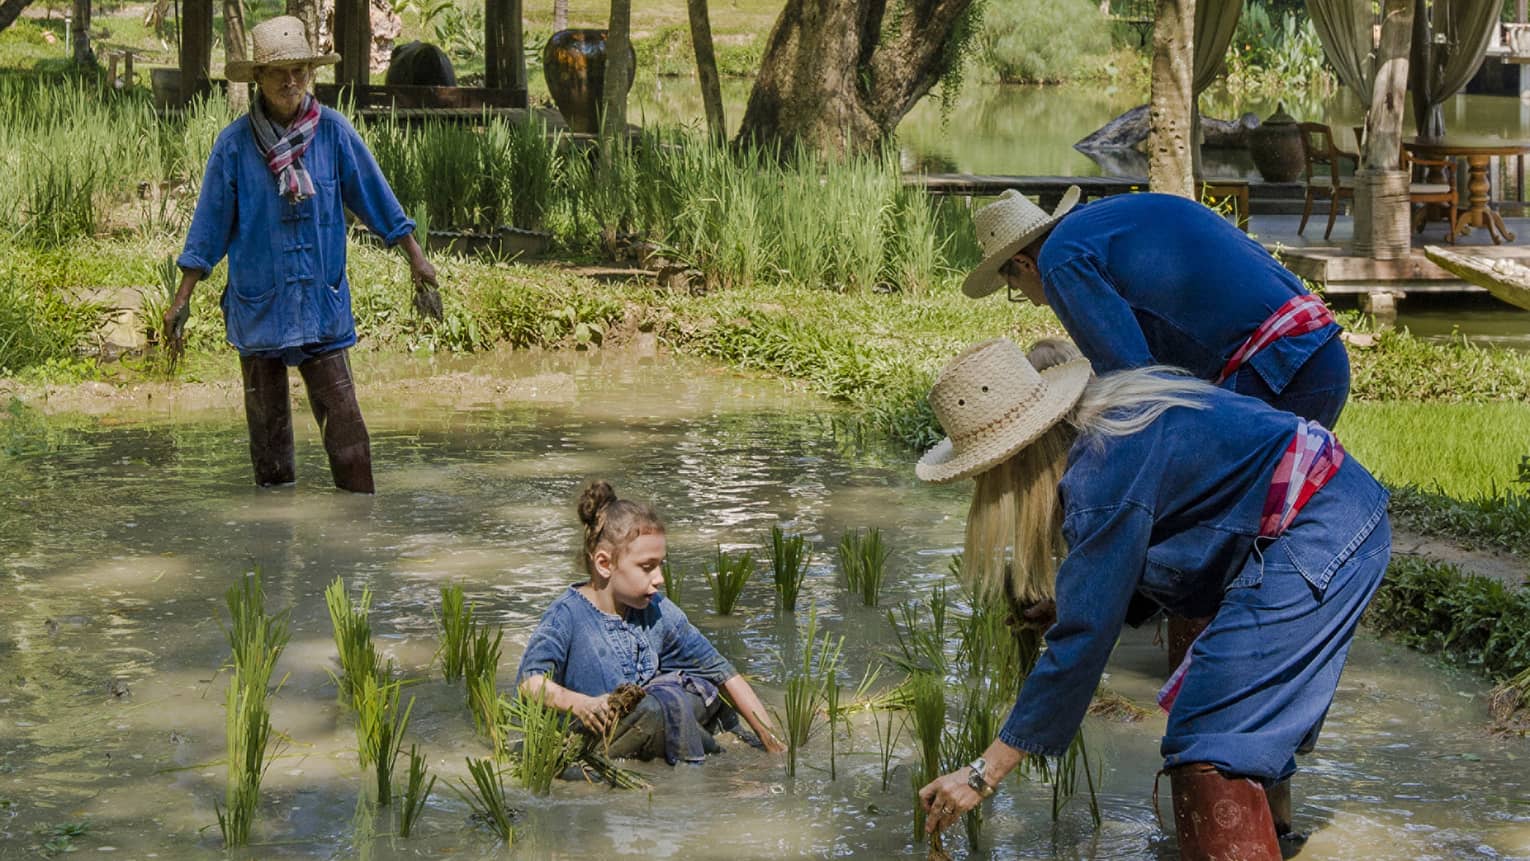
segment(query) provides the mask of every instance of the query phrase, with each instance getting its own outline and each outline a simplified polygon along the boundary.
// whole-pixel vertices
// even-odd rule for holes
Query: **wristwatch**
[[[985,777],[986,761],[984,757],[978,756],[969,766],[968,785],[986,799],[994,793],[994,788],[990,786]]]

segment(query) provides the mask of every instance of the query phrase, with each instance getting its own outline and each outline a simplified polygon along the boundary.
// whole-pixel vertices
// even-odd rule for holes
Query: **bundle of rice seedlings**
[[[453,788],[473,810],[473,818],[485,824],[508,845],[513,843],[514,830],[512,821],[516,813],[508,804],[501,774],[492,758],[477,759],[467,758],[466,763],[472,783],[457,779],[462,789]]]
[[[810,553],[805,551],[805,538],[801,535],[786,535],[779,526],[772,526],[771,533],[772,565],[774,581],[781,607],[788,612],[795,612],[798,597],[807,569]]]
[[[358,689],[366,678],[381,679],[384,671],[372,640],[369,621],[370,589],[364,588],[358,601],[352,605],[342,578],[338,577],[325,589],[325,599],[332,624],[333,635],[338,653],[341,672],[339,676],[331,675],[335,680],[342,701],[354,708]]]
[[[871,528],[864,534],[859,531],[848,533],[842,538],[839,547],[839,560],[848,588],[861,596],[865,606],[876,606],[885,574],[886,563],[891,551],[884,547],[879,528]]]
[[[454,681],[463,677],[474,629],[473,622],[474,608],[465,604],[464,594],[460,585],[452,584],[440,588],[440,610],[436,618],[440,642],[437,653],[441,659],[444,676],[447,681]]]
[[[409,770],[404,795],[403,803],[398,813],[398,830],[401,837],[408,838],[412,833],[416,824],[435,785],[436,777],[432,774],[426,782],[427,770],[424,756],[419,753],[417,745],[412,745],[409,754]]]
[[[272,736],[268,699],[274,667],[289,639],[289,610],[273,615],[265,614],[263,589],[258,571],[227,591],[226,598],[230,619],[226,632],[232,652],[230,677],[226,700],[227,772],[224,803],[214,807],[226,849],[247,845],[253,823],[263,777],[275,755],[267,756]]]
[[[401,714],[399,708],[401,681],[382,682],[371,676],[364,677],[356,689],[355,702],[359,765],[363,768],[371,766],[374,770],[378,805],[391,804],[392,792],[392,780],[404,733],[408,725],[414,702],[412,697]]]
[[[787,679],[784,700],[784,714],[781,722],[784,727],[787,746],[787,774],[795,777],[799,753],[811,739],[821,715],[830,715],[830,706],[837,706],[838,691],[830,688],[837,688],[837,675],[844,638],[833,639],[827,631],[820,637],[817,636],[816,608],[810,615],[806,636],[807,646],[803,653],[800,667]],[[831,752],[831,773],[833,768]]]
[[[717,550],[715,570],[705,572],[714,597],[714,605],[718,615],[730,615],[743,588],[753,573],[754,560],[752,551],[746,551],[736,556],[724,553],[719,546]]]

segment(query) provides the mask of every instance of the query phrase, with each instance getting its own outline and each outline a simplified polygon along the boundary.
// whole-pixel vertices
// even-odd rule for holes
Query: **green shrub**
[[[1097,4],[1088,0],[1009,0],[1005,2],[989,2],[983,6],[982,23],[976,38],[977,62],[1001,82],[1020,83],[1058,82],[1077,76],[1084,58],[1106,54],[1111,48],[1111,23],[1099,14]]]
[[[1476,668],[1494,682],[1503,681],[1530,668],[1530,590],[1523,586],[1511,588],[1499,580],[1464,573],[1457,566],[1410,557],[1395,557],[1364,618],[1375,629],[1417,649],[1441,654]]]

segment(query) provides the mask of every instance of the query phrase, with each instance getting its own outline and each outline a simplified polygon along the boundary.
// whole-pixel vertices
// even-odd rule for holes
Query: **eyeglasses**
[[[1030,300],[1019,290],[1015,286],[1010,278],[1020,278],[1022,274],[1012,259],[999,266],[998,273],[1006,279],[1007,300],[1016,303],[1025,303]]]

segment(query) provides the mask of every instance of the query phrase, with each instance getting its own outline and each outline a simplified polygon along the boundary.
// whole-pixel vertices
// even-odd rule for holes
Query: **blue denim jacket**
[[[346,268],[346,208],[354,213],[390,246],[414,230],[364,142],[342,115],[321,106],[321,120],[302,161],[315,182],[316,196],[294,205],[278,194],[275,180],[258,149],[246,114],[221,131],[212,151],[184,248],[176,263],[184,269],[210,272],[225,255],[229,258],[228,283],[221,300],[228,341],[245,356],[319,344],[330,350],[352,345],[356,339]]]
[[[720,686],[738,672],[690,622],[680,607],[657,594],[648,607],[618,617],[601,611],[579,592],[575,583],[548,607],[529,639],[517,672],[517,685],[531,675],[545,675],[559,685],[590,697],[609,693],[622,683],[645,685],[660,673],[682,671]]]
[[[1059,490],[1064,511],[1064,536],[1070,549],[1055,578],[1057,621],[1046,634],[1047,648],[1025,682],[999,738],[1017,749],[1048,756],[1062,754],[1078,729],[1122,628],[1131,598],[1138,592],[1181,616],[1213,616],[1228,588],[1255,585],[1261,575],[1260,554],[1278,553],[1293,562],[1318,592],[1385,513],[1387,492],[1348,454],[1338,473],[1311,500],[1280,539],[1255,541],[1274,466],[1295,434],[1298,418],[1251,398],[1216,389],[1207,396],[1206,409],[1171,408],[1144,430],[1124,437],[1082,438],[1074,445]]]
[[[1248,236],[1200,203],[1171,195],[1144,193],[1112,196],[1086,205],[1064,216],[1043,244],[1038,263],[1046,297],[1066,330],[1099,374],[1158,363],[1183,367],[1201,379],[1214,382],[1225,364],[1261,323],[1292,297],[1308,292],[1298,278]],[[1254,355],[1248,363],[1274,392],[1279,394],[1312,354],[1341,330],[1335,323],[1306,334],[1282,338]]]

